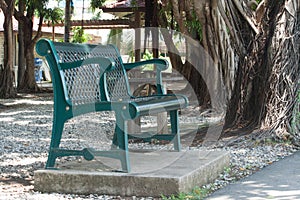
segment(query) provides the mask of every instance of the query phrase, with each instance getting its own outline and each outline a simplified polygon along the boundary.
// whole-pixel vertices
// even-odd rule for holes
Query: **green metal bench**
[[[188,104],[187,98],[183,95],[169,95],[163,94],[161,71],[166,69],[168,65],[167,61],[160,59],[155,59],[131,63],[123,63],[118,49],[112,45],[101,45],[81,44],[63,43],[55,42],[45,39],[40,39],[35,47],[38,54],[45,57],[50,67],[52,77],[54,96],[54,108],[52,134],[48,158],[46,165],[47,169],[54,168],[56,158],[66,156],[82,156],[87,160],[92,160],[96,156],[115,158],[121,160],[122,172],[130,172],[130,168],[128,146],[128,139],[133,138],[142,138],[131,134],[127,132],[127,121],[144,115],[155,114],[167,111],[170,115],[171,133],[167,134],[150,134],[141,137],[146,141],[153,139],[171,141],[174,143],[174,149],[180,152],[180,139],[178,123],[178,109],[185,108]],[[85,148],[82,150],[72,150],[60,148],[60,143],[65,122],[73,117],[90,112],[98,112],[101,111],[115,111],[116,124],[112,148],[107,151],[99,151],[89,148]],[[145,97],[133,97],[129,90],[129,85],[126,71],[147,64],[155,64],[157,76],[156,81],[158,90],[158,94]]]

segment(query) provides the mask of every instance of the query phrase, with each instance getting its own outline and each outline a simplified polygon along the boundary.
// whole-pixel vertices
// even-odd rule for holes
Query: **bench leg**
[[[56,155],[56,154],[53,150],[58,148],[60,144],[61,139],[64,125],[64,122],[61,120],[57,119],[53,121],[52,134],[51,139],[50,148],[48,156],[48,159],[46,164],[46,168],[53,168],[55,164],[55,162],[56,158],[60,155]]]
[[[114,144],[117,144],[118,148],[122,151],[120,159],[122,167],[122,170],[125,172],[130,172],[130,165],[128,147],[128,140],[127,125],[126,121],[121,117],[116,116],[116,126],[114,138]],[[116,115],[118,115],[117,113]]]
[[[179,110],[172,110],[174,111],[170,111],[171,130],[171,134],[174,135],[174,149],[177,151],[181,151],[180,137],[179,130],[178,112],[178,111]]]

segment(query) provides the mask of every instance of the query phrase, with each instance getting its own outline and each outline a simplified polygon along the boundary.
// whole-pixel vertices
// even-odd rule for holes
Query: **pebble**
[[[37,97],[27,102],[34,102],[26,105],[18,106],[12,109],[1,110],[0,113],[0,180],[27,180],[28,184],[5,183],[0,181],[0,199],[57,199],[61,200],[68,199],[117,199],[150,200],[155,198],[149,197],[127,197],[100,195],[95,194],[85,195],[59,194],[54,193],[48,194],[43,194],[33,190],[32,182],[35,170],[44,168],[50,141],[52,124],[52,115],[53,105],[50,97]],[[214,183],[208,184],[202,187],[208,189],[212,192],[223,187],[229,183],[250,175],[268,165],[294,153],[297,149],[288,144],[282,143],[275,143],[268,145],[258,145],[254,146],[240,145],[231,145],[230,147],[220,144],[219,147],[206,146],[192,147],[184,147],[189,150],[206,149],[216,151],[225,149],[231,153],[230,167],[225,170]],[[88,146],[95,148],[101,146],[104,148],[110,148],[112,135],[113,135],[115,121],[113,112],[103,112],[86,115],[72,119],[66,124],[61,144],[62,147],[67,147],[73,149],[79,149]],[[199,114],[186,111],[188,115],[180,116],[181,123],[206,123],[205,118]],[[162,149],[168,149],[173,147],[170,145],[164,145],[133,143],[129,148]],[[17,100],[0,100],[0,103],[6,105],[18,104]],[[142,124],[147,126],[155,122],[149,117],[144,120]],[[62,161],[72,160],[76,158],[63,158]]]

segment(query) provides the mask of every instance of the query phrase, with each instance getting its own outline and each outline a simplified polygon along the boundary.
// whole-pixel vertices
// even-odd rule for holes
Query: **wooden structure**
[[[107,5],[102,7],[103,12],[110,13],[121,18],[127,18],[128,20],[133,22],[133,26],[130,28],[135,28],[135,61],[140,61],[141,59],[141,32],[139,28],[143,27],[142,21],[141,14],[146,12],[145,1],[149,1],[147,0],[138,0],[134,1],[134,5],[130,0],[121,0],[117,2],[110,4]]]
[[[81,26],[85,29],[122,29],[135,28],[135,22],[131,21],[128,19],[110,19],[108,20],[72,20],[71,22],[71,26]],[[59,23],[54,26],[64,26],[64,24],[63,23]]]
[[[136,0],[134,4],[130,4],[131,0],[121,0],[115,3],[109,4],[102,7],[103,12],[110,13],[118,17],[117,19],[103,20],[71,20],[70,26],[81,26],[85,29],[135,29],[135,60],[140,62],[141,58],[141,51],[140,53],[141,45],[141,33],[139,29],[140,28],[144,27],[143,21],[141,13],[146,13],[145,1],[150,1],[148,0]],[[59,23],[54,26],[64,26],[64,23]],[[50,25],[44,24],[42,26],[48,26]]]

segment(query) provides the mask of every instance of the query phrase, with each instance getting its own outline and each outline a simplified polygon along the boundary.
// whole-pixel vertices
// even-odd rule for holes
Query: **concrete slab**
[[[103,158],[90,161],[73,162],[59,166],[60,170],[39,170],[35,172],[34,190],[45,192],[51,192],[80,194],[100,194],[130,196],[146,196],[159,197],[162,195],[168,195],[191,191],[196,186],[200,186],[213,181],[224,169],[224,167],[229,166],[229,152],[219,151],[198,151],[170,152],[157,151],[153,152],[130,152],[130,159],[132,169],[130,173],[111,172],[120,164],[112,159]]]

